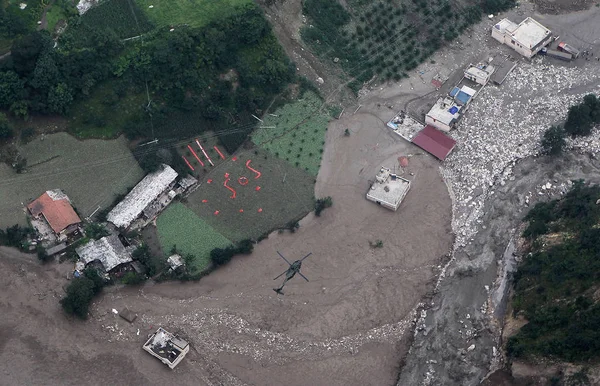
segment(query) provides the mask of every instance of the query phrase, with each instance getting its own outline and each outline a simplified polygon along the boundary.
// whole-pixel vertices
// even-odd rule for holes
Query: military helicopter
[[[282,284],[279,288],[272,289],[278,294],[284,295],[283,294],[282,290],[286,283],[288,281],[294,277],[297,273],[308,282],[310,281],[306,278],[300,271],[302,265],[302,261],[308,257],[312,254],[312,252],[303,257],[302,259],[294,261],[295,262],[291,263],[278,251],[277,252],[280,257],[289,265],[288,269],[273,279],[276,280],[285,274],[286,276]]]

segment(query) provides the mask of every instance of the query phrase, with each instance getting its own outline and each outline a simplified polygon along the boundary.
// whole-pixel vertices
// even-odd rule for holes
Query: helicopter
[[[286,276],[282,284],[279,288],[272,288],[276,293],[283,295],[283,291],[282,290],[286,283],[288,281],[294,277],[297,273],[309,283],[308,277],[307,279],[300,271],[302,265],[302,261],[311,255],[312,255],[312,252],[303,257],[302,259],[294,261],[295,262],[291,263],[278,251],[277,252],[280,257],[289,265],[288,269],[273,279],[276,280],[285,274]]]

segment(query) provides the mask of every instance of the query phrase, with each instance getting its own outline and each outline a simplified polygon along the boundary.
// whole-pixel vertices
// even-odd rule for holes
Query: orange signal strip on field
[[[189,168],[193,171],[194,171],[194,168],[193,167],[186,158],[185,156],[182,156],[183,159]]]
[[[198,139],[195,139],[196,142],[203,154],[211,165],[212,166],[214,166],[214,164],[200,143]]]
[[[191,146],[188,144],[187,146],[190,151],[191,151],[193,155],[201,165],[202,166],[204,167],[205,166],[204,164],[197,155]]]
[[[256,174],[255,179],[257,179],[261,177],[261,173],[248,165],[251,163],[251,160],[247,160],[246,165],[247,168],[252,171]]]
[[[221,151],[219,150],[217,146],[213,146],[213,147],[217,152],[221,158],[222,159],[224,160],[225,158]]]

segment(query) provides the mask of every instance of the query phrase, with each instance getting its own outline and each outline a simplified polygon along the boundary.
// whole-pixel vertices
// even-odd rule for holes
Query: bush
[[[248,239],[244,239],[235,246],[231,246],[224,248],[216,248],[211,251],[210,255],[211,261],[214,267],[225,265],[230,262],[233,256],[237,254],[250,254],[253,252],[254,244],[252,240]]]
[[[76,316],[81,319],[86,319],[88,314],[90,304],[96,294],[100,293],[104,285],[104,280],[101,278],[96,270],[88,268],[81,277],[73,279],[67,288],[65,297],[60,300],[60,303],[66,313]]]
[[[130,285],[137,285],[144,282],[147,278],[145,276],[133,271],[130,271],[125,274],[122,278],[122,280],[123,284]]]
[[[544,134],[541,143],[543,151],[546,154],[555,156],[562,153],[566,144],[565,139],[565,132],[561,126],[551,126]]]
[[[5,114],[1,113],[0,114],[0,140],[12,138],[13,134],[13,130]]]
[[[315,203],[315,214],[316,216],[320,216],[323,210],[332,206],[332,199],[329,195],[328,197],[317,199]]]
[[[28,236],[34,233],[33,229],[28,227],[22,227],[18,225],[14,225],[9,227],[4,231],[0,230],[0,245],[4,245],[21,249],[23,249],[28,238]]]
[[[52,260],[52,257],[47,254],[45,249],[39,245],[38,245],[36,249],[38,258],[43,264]]]
[[[106,228],[103,224],[95,223],[90,223],[85,226],[85,232],[86,236],[95,240],[97,240],[110,234]]]

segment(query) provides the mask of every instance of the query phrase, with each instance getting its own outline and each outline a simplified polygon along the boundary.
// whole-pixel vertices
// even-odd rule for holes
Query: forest
[[[36,31],[20,35],[12,44],[10,56],[0,62],[0,109],[8,110],[14,117],[26,118],[30,114],[56,114],[71,117],[75,102],[84,100],[91,105],[101,104],[116,115],[121,116],[119,131],[131,138],[167,137],[175,140],[204,131],[224,129],[233,125],[245,128],[219,138],[227,149],[232,151],[243,142],[252,128],[249,117],[267,106],[271,101],[294,77],[294,67],[285,55],[259,7],[252,3],[241,4],[232,12],[201,27],[180,26],[154,28],[138,9],[132,9],[140,38],[129,40],[122,38],[136,33],[134,28],[122,22],[108,23],[94,11],[110,5],[117,8],[122,1],[114,0],[103,4],[82,16],[72,16],[67,29],[56,40],[46,31]],[[85,123],[97,127],[99,137],[111,116],[90,112],[83,118]],[[140,96],[133,109],[120,109],[130,100]],[[97,90],[109,89],[99,97]]]
[[[572,188],[562,199],[538,204],[530,210],[525,219],[528,224],[523,234],[529,246],[528,250],[514,277],[514,295],[512,303],[515,315],[522,315],[528,322],[517,334],[509,339],[507,349],[510,356],[518,357],[544,356],[562,360],[586,362],[600,357],[600,307],[597,296],[600,282],[600,230],[597,225],[600,220],[600,185],[587,185],[580,180],[574,182]]]

